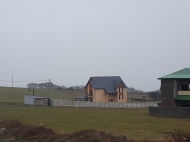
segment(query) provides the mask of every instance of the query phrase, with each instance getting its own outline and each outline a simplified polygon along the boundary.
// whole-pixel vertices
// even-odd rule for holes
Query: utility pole
[[[13,73],[12,75],[12,91],[13,89]]]
[[[34,95],[34,86],[33,88],[33,97]]]
[[[157,98],[159,102],[159,94],[160,94],[158,90],[157,93]]]
[[[132,85],[131,87],[131,97],[132,95]]]
[[[50,98],[52,99],[51,86],[51,79],[49,79],[50,85]]]

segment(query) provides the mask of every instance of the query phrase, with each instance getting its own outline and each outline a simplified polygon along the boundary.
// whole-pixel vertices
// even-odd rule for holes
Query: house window
[[[109,102],[113,102],[113,99],[109,99]]]
[[[124,96],[123,95],[119,95],[119,100],[123,100],[124,98]]]
[[[123,88],[119,88],[119,93],[123,93]]]
[[[182,84],[181,87],[182,91],[188,91],[189,89],[189,85],[187,84]]]
[[[94,94],[92,93],[94,92],[90,91],[90,95]]]
[[[178,84],[178,90],[181,91],[190,91],[190,84]]]

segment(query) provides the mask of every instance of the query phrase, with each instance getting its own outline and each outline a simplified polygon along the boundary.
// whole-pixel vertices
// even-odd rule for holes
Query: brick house
[[[127,87],[125,83],[123,81],[120,76],[104,76],[100,77],[90,77],[90,78],[87,83],[85,87],[85,92],[88,101],[97,102],[126,102],[127,100]]]
[[[190,107],[190,68],[185,68],[183,69],[168,75],[159,78],[157,79],[161,80],[161,103],[162,107]]]

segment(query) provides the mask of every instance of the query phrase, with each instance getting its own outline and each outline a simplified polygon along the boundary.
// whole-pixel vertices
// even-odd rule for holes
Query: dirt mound
[[[5,121],[0,123],[0,141],[3,142],[10,142],[8,141],[15,142],[19,141],[36,142],[83,142],[118,142],[116,141],[122,142],[126,142],[126,137],[124,136],[115,136],[109,133],[104,132],[91,129],[87,130],[78,131],[74,133],[62,135],[54,133],[51,129],[46,129],[46,128],[42,126],[24,125],[21,123],[17,121]]]
[[[86,142],[84,141],[93,142],[118,142],[116,141],[124,142],[126,141],[126,137],[121,135],[122,136],[115,136],[110,133],[102,132],[104,131],[99,131],[91,129],[87,129],[89,130],[84,130],[78,131],[74,133],[70,134],[64,136],[64,140],[68,141],[69,140],[73,140],[75,142]]]
[[[5,121],[0,123],[0,142],[48,142],[136,142],[133,140],[127,140],[126,136],[120,135],[113,135],[110,133],[91,129],[78,131],[70,134],[67,134],[63,135],[54,133],[51,129],[48,129],[42,126],[25,125],[21,123],[18,121]],[[143,142],[151,142],[146,140],[144,141],[140,141]]]
[[[45,127],[41,126],[25,125],[24,125],[18,121],[5,121],[0,123],[0,136],[3,135],[3,137],[10,136],[16,139],[17,140],[21,139],[22,140],[28,140],[32,141],[33,140],[35,141],[39,139],[44,139],[44,141],[48,140],[48,139],[56,136],[58,134],[56,134],[50,129],[46,129]]]
[[[190,133],[181,131],[182,130],[173,130],[175,131],[171,131],[167,132],[167,135],[165,137],[167,141],[168,142],[190,142]]]

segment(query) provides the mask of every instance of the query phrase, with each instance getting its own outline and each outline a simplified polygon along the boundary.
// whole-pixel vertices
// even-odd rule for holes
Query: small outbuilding
[[[31,105],[38,105],[47,106],[51,106],[51,102],[49,98],[47,97],[34,96],[30,95],[24,95],[24,104]]]

